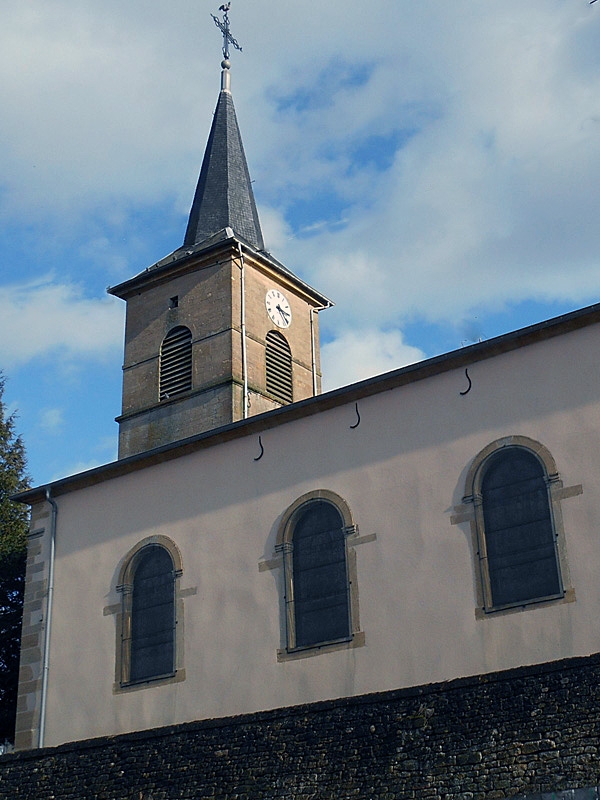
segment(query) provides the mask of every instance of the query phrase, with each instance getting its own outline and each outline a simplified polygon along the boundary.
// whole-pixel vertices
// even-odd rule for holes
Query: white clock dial
[[[281,328],[287,328],[291,324],[292,316],[290,305],[286,297],[278,289],[271,289],[267,291],[265,300],[266,308],[269,317],[274,324]]]

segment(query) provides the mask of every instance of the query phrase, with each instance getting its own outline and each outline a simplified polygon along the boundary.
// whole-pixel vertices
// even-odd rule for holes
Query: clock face
[[[269,317],[274,324],[280,328],[287,328],[291,324],[292,318],[292,312],[287,298],[277,289],[271,289],[267,291],[265,300],[266,308]]]

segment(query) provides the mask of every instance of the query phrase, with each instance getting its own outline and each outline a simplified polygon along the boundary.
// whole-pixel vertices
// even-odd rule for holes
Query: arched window
[[[581,494],[582,486],[563,487],[553,457],[542,444],[523,436],[509,436],[491,443],[477,455],[468,471],[463,505],[455,507],[454,524],[470,521],[478,563],[478,604],[484,614],[540,602],[561,599],[572,601],[575,597],[570,581],[565,554],[566,550],[561,505],[561,500]]]
[[[497,607],[562,596],[562,588],[545,471],[541,463],[533,453],[520,447],[508,447],[494,454],[484,465],[481,484],[481,490],[488,572],[492,606]]]
[[[348,505],[338,494],[326,489],[318,489],[310,492],[297,499],[281,517],[274,552],[283,554],[283,606],[285,646],[277,651],[277,657],[280,661],[317,654],[323,650],[359,647],[365,644],[365,633],[360,629],[356,546],[376,539],[375,534],[360,537]]]
[[[190,330],[183,326],[178,326],[169,331],[162,343],[160,351],[159,398],[162,401],[188,391],[192,388],[192,335]]]
[[[310,646],[325,642],[348,638],[351,634],[345,536],[341,514],[332,504],[324,501],[313,501],[299,516],[292,533],[293,551],[293,573],[295,629],[295,647]]]
[[[130,681],[135,682],[172,674],[174,670],[175,619],[175,577],[172,559],[166,549],[156,544],[143,549],[134,571],[133,580],[131,612],[131,642]]]
[[[266,390],[283,404],[291,403],[293,398],[292,358],[290,347],[285,337],[277,331],[269,331],[266,336],[266,348],[265,352],[266,366]]]
[[[176,670],[176,590],[180,571],[175,567],[172,554],[167,547],[152,541],[139,544],[127,558],[121,570],[121,584],[117,587],[122,594],[120,666],[120,684],[124,685],[173,676]],[[165,541],[180,562],[178,553],[170,541]]]

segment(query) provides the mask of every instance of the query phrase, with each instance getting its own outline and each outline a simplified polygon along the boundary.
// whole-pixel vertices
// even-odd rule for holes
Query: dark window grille
[[[342,518],[338,510],[328,502],[314,501],[300,517],[293,531],[293,580],[296,647],[305,647],[351,637],[345,537]]]
[[[289,344],[283,335],[276,331],[269,331],[266,337],[266,390],[283,404],[293,402],[292,358]]]
[[[160,379],[159,396],[161,401],[188,391],[192,388],[192,335],[190,330],[182,325],[170,330],[162,342],[160,354]]]
[[[559,570],[555,537],[544,468],[533,454],[521,448],[507,448],[492,456],[483,476],[482,489],[484,525],[492,603],[494,607],[512,605],[561,596],[563,592]]]
[[[146,680],[174,673],[175,639],[175,578],[173,562],[170,555],[162,546],[154,545],[144,549],[134,572],[131,620],[131,649],[130,682]]]

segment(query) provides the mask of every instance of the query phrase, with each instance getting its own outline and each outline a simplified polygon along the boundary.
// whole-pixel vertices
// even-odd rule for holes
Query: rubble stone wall
[[[207,800],[345,800],[402,800],[406,798],[442,800],[589,800],[600,797],[600,654],[586,657],[384,693],[77,742],[43,750],[18,752],[0,757],[0,800],[177,800],[181,798],[203,798]]]

